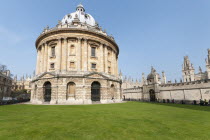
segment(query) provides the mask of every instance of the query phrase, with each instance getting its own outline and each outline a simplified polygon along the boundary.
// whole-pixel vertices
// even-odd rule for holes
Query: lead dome
[[[90,25],[91,26],[96,26],[96,22],[95,20],[90,14],[86,13],[85,14],[85,9],[83,5],[81,4],[79,4],[76,9],[76,12],[71,13],[64,16],[64,17],[61,21],[61,22],[63,25],[66,24],[71,24],[74,19],[78,19],[79,21],[79,22]]]

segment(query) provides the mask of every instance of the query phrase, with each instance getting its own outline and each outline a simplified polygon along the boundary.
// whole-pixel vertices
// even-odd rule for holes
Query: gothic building
[[[37,58],[36,71],[36,75],[32,82],[31,103],[41,104],[48,102],[51,104],[90,104],[94,102],[106,103],[113,102],[121,102],[121,80],[118,71],[118,62],[119,48],[113,37],[108,35],[105,30],[103,30],[91,15],[86,13],[85,8],[80,3],[77,7],[75,12],[65,15],[63,19],[59,21],[56,27],[52,28],[46,27],[36,41]]]
[[[31,85],[32,77],[27,75],[25,76],[27,77],[22,76],[19,80],[16,75],[14,78],[12,84],[12,91],[16,91],[25,90],[28,92],[26,93],[31,93],[31,89],[32,89]]]
[[[3,98],[7,98],[10,97],[11,93],[12,82],[12,78],[10,76],[10,71],[8,70],[4,72],[0,72],[0,102]]]
[[[170,101],[178,102],[182,102],[191,103],[195,101],[199,103],[200,99],[205,100],[210,100],[210,50],[208,50],[208,57],[206,60],[206,71],[202,72],[201,68],[199,66],[199,72],[195,74],[195,70],[187,55],[184,58],[184,62],[182,68],[182,78],[179,83],[175,80],[174,84],[170,81],[166,82],[166,76],[164,72],[162,72],[162,76],[160,76],[152,66],[151,71],[149,75],[148,75],[146,79],[143,73],[141,82],[139,82],[138,86],[133,86],[132,82],[129,83],[127,79],[124,79],[122,84],[123,90],[123,98],[126,99],[132,100],[159,101],[165,101],[172,102]],[[128,85],[130,86],[125,86]]]

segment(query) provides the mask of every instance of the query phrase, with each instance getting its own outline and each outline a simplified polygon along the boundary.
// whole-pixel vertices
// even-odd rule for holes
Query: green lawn
[[[184,139],[191,140],[195,139],[204,140],[210,140],[210,107],[188,105],[166,104],[143,103],[137,102],[129,102],[127,103],[117,104],[95,105],[65,106],[55,106],[23,105],[16,105],[0,106],[0,140],[10,139],[15,140],[21,139],[22,140],[44,140],[48,139],[53,140],[76,139],[94,139],[99,140],[103,139],[106,140],[117,139],[121,140],[136,139],[162,139],[166,140],[175,139],[183,140]]]

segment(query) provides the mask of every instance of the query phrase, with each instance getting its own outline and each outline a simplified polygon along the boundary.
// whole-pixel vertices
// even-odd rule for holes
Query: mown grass
[[[23,105],[16,105],[0,106],[0,140],[5,140],[9,139],[14,140],[44,140],[51,139],[49,140],[82,139],[111,140],[117,139],[121,140],[136,139],[150,139],[163,140],[178,139],[182,140],[185,139],[190,140],[197,139],[201,140],[206,139],[206,140],[210,139],[210,108],[203,106],[168,104],[140,103],[141,102],[130,102],[119,104],[95,105],[65,106],[55,106]]]

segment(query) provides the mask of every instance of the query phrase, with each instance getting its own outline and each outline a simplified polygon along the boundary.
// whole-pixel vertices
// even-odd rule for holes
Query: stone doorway
[[[110,90],[111,95],[111,99],[114,100],[115,98],[115,87],[112,83]]]
[[[150,96],[150,100],[151,102],[155,102],[156,100],[155,92],[152,88],[149,92]]]
[[[46,102],[50,102],[51,100],[51,83],[50,82],[46,82],[44,85],[44,101]]]
[[[71,82],[67,84],[67,99],[75,99],[76,85],[74,82]]]
[[[99,82],[93,82],[91,86],[91,100],[94,101],[100,101],[100,88],[101,86]]]

